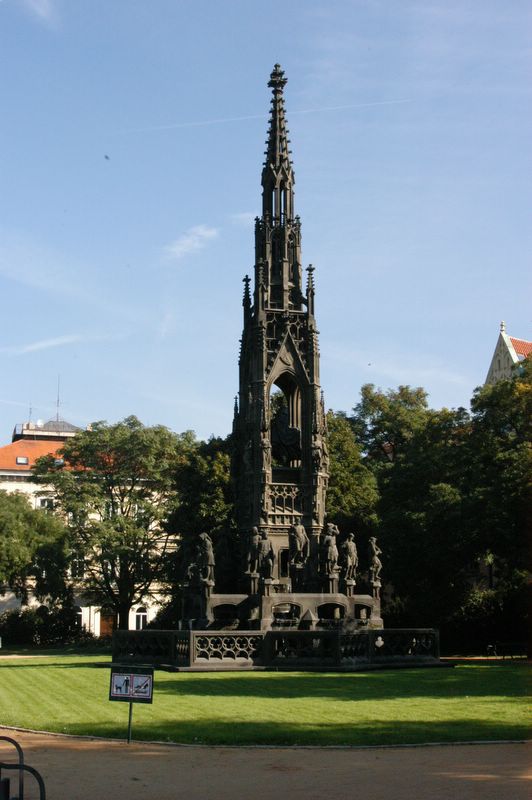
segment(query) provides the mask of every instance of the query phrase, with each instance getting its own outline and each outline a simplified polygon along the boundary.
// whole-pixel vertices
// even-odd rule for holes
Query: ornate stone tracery
[[[301,221],[294,213],[294,177],[285,116],[283,91],[287,80],[278,64],[270,76],[269,85],[273,94],[265,160],[262,172],[262,213],[255,223],[255,261],[253,298],[249,286],[249,279],[245,279],[244,328],[241,341],[239,401],[235,411],[233,431],[235,443],[233,463],[237,503],[236,511],[239,528],[243,533],[255,526],[267,526],[276,555],[283,549],[289,550],[289,529],[301,524],[309,537],[311,556],[318,557],[319,541],[323,528],[328,469],[326,454],[324,411],[319,380],[319,358],[314,310],[314,289],[313,268],[309,268],[306,290],[304,286],[301,259]],[[271,400],[274,388],[284,395],[285,408],[273,416]],[[280,579],[281,560],[276,558],[273,579]],[[250,448],[249,439],[256,445]]]
[[[380,586],[378,561],[370,561],[372,581],[362,588],[367,593],[355,595],[358,559],[352,539],[344,541],[339,530],[329,521],[325,524],[326,495],[329,479],[329,459],[325,405],[320,383],[320,355],[316,322],[314,266],[308,265],[305,283],[301,259],[301,221],[294,211],[294,178],[284,107],[285,73],[275,64],[268,84],[273,93],[262,176],[262,215],[255,220],[255,262],[253,279],[247,275],[243,279],[243,327],[239,353],[239,389],[234,408],[232,471],[240,552],[239,577],[231,588],[237,595],[216,594],[213,558],[203,533],[195,570],[201,577],[189,580],[190,588],[202,597],[191,605],[197,620],[184,619],[182,625],[230,628],[267,630],[277,626],[307,630],[340,628],[347,622],[357,626],[356,603],[368,610],[363,624],[380,625]]]

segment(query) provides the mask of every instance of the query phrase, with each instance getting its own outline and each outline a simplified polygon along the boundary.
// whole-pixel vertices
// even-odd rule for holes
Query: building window
[[[82,610],[80,606],[74,606],[73,610],[75,615],[75,625],[78,630],[81,630],[83,626],[82,623]]]
[[[145,628],[147,624],[147,609],[144,607],[140,607],[136,609],[135,626],[136,630],[141,630]]]
[[[40,498],[38,506],[40,509],[49,513],[53,511],[54,507],[54,500],[51,498]]]
[[[28,465],[29,463],[29,457],[25,456],[17,456],[16,459],[16,464],[19,465]]]
[[[85,558],[81,552],[74,552],[71,557],[70,568],[71,577],[74,579],[82,579],[85,574]]]

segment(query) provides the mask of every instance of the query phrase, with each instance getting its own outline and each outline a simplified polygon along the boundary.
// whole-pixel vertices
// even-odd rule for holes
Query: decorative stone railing
[[[322,668],[348,669],[403,664],[433,664],[439,662],[439,638],[436,629],[366,629],[352,633],[345,633],[340,630],[326,630],[310,631],[277,629],[266,631],[116,631],[113,637],[113,661],[121,663],[141,663],[178,668],[239,669],[257,666],[287,669]]]

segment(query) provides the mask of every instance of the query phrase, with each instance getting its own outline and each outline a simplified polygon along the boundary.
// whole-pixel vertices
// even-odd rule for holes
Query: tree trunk
[[[118,606],[118,630],[128,630],[129,626],[129,614],[131,607],[131,603],[123,604]]]

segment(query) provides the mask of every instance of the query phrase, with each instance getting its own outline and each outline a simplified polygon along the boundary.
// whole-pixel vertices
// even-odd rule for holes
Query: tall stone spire
[[[245,281],[244,304],[244,328],[241,340],[239,402],[235,408],[233,474],[235,482],[238,525],[243,542],[254,527],[269,533],[275,554],[273,580],[321,590],[322,584],[318,569],[319,542],[324,524],[325,498],[328,481],[328,460],[325,419],[319,377],[319,352],[314,310],[314,288],[313,267],[309,267],[307,285],[303,295],[301,256],[301,227],[299,217],[294,215],[294,178],[285,116],[283,92],[286,82],[282,68],[275,64],[268,84],[272,91],[271,109],[262,178],[262,216],[255,221],[255,262],[253,303]],[[301,563],[296,570],[290,559],[289,531],[296,525],[303,526],[309,538],[312,558],[304,569]]]
[[[300,220],[294,213],[294,188],[295,180],[290,155],[288,133],[285,116],[283,90],[287,81],[280,67],[277,63],[271,74],[268,85],[272,90],[272,96],[267,145],[262,172],[262,216],[256,223],[255,256],[255,307],[263,312],[267,309],[300,309],[303,301],[300,250]]]
[[[276,64],[271,74],[268,86],[272,88],[272,95],[268,137],[266,143],[265,160],[262,173],[263,201],[263,217],[269,215],[271,219],[277,222],[292,218],[293,210],[293,185],[295,181],[290,158],[288,133],[285,116],[283,90],[287,82],[280,65]]]

